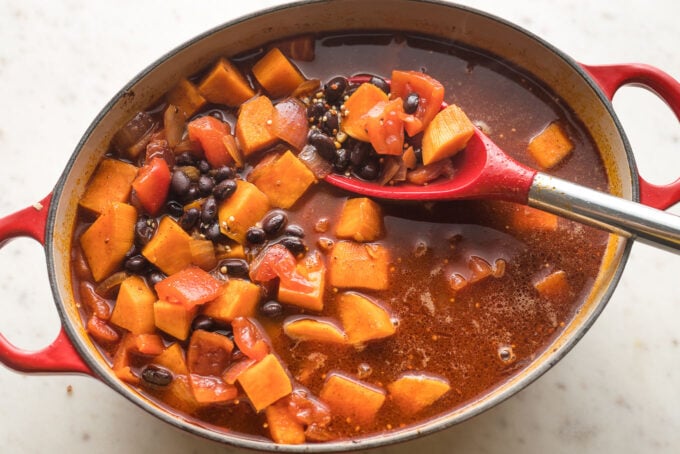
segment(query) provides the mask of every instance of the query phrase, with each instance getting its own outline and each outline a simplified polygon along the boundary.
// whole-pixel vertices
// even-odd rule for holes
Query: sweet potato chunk
[[[382,211],[379,205],[370,199],[366,198],[353,198],[346,201],[343,206],[336,228],[336,237],[347,239],[353,239],[358,242],[368,242],[375,241],[381,234],[383,227]]]
[[[368,298],[356,293],[349,292],[340,294],[338,298],[338,308],[341,321],[349,342],[353,344],[360,344],[369,341],[389,337],[397,331],[388,311]]]
[[[363,244],[350,241],[338,241],[333,247],[330,254],[329,269],[329,281],[331,286],[342,288],[359,288],[377,290],[384,290],[388,288],[389,282],[389,252],[382,245],[373,243]]]
[[[395,381],[387,385],[390,399],[404,412],[410,414],[416,413],[429,406],[451,389],[448,381],[442,378],[424,374],[412,373],[406,373]]]
[[[308,255],[304,260],[297,264],[295,269],[298,275],[304,279],[306,285],[300,286],[294,279],[281,279],[278,291],[278,298],[280,302],[315,311],[322,311],[324,303],[323,299],[325,287],[326,268],[319,253]]]
[[[104,159],[98,166],[82,197],[79,202],[80,206],[96,214],[102,214],[108,205],[113,202],[128,202],[132,189],[132,183],[137,174],[138,168],[131,164],[113,159]]]
[[[343,374],[337,373],[332,373],[327,378],[320,392],[319,396],[322,401],[329,405],[333,412],[351,419],[351,421],[361,424],[366,424],[371,423],[382,406],[386,398],[385,391],[368,383],[357,380]]]
[[[132,206],[124,203],[112,202],[99,217],[80,237],[80,244],[94,279],[98,282],[111,274],[119,268],[126,254],[132,246],[134,241],[134,229],[137,217],[137,210]]]
[[[241,105],[236,123],[235,132],[236,138],[245,158],[246,157],[258,151],[269,147],[273,145],[278,141],[278,137],[270,130],[269,125],[273,120],[275,109],[270,99],[265,96],[257,96]]]
[[[191,262],[202,269],[207,271],[212,269],[216,266],[217,262],[214,243],[209,240],[204,240],[196,238],[191,238],[189,245],[191,256],[192,257]]]
[[[292,392],[292,383],[285,369],[275,355],[269,354],[262,359],[241,373],[238,377],[238,382],[241,386],[246,394],[255,410],[260,411],[276,401]]]
[[[271,438],[275,443],[286,444],[301,444],[305,442],[306,438],[304,428],[291,414],[288,408],[287,402],[280,402],[267,407],[265,413]]]
[[[423,163],[425,165],[451,157],[463,149],[474,134],[474,126],[465,113],[457,105],[450,105],[438,113],[426,128],[422,140],[422,149]]]
[[[160,354],[151,360],[151,364],[164,368],[170,371],[175,375],[188,375],[188,369],[182,346],[178,343],[172,343]]]
[[[511,207],[510,218],[510,225],[515,229],[521,232],[542,231],[548,232],[557,230],[559,217],[555,215],[538,209],[522,205],[515,205]]]
[[[162,398],[165,404],[174,409],[188,413],[194,413],[201,405],[196,399],[190,383],[190,378],[186,375],[179,375],[174,377],[171,383],[166,387],[162,394]]]
[[[370,138],[366,129],[367,116],[371,109],[379,103],[386,104],[389,100],[387,94],[375,85],[368,83],[364,83],[351,95],[344,104],[347,113],[343,118],[341,125],[341,129],[350,136],[358,140],[366,142],[370,142]]]
[[[253,184],[242,180],[237,180],[237,189],[228,199],[221,203],[218,209],[218,214],[221,232],[241,244],[245,243],[245,236],[249,227],[253,226],[263,218],[270,208],[269,198],[265,194]]]
[[[290,60],[277,48],[273,48],[266,54],[253,66],[252,71],[255,77],[262,87],[274,98],[278,98],[290,95],[305,79],[300,72]]]
[[[156,300],[154,292],[149,288],[144,280],[138,276],[130,276],[122,282],[117,296],[116,303],[111,315],[110,321],[116,325],[126,329],[134,334],[151,333],[155,330],[153,305]]]
[[[535,282],[534,285],[540,296],[547,299],[558,300],[564,298],[570,294],[571,288],[568,281],[566,272],[562,270],[557,270],[543,277]]]
[[[239,279],[230,279],[224,286],[220,295],[213,301],[207,303],[202,310],[204,314],[218,320],[226,322],[230,322],[237,317],[249,317],[254,316],[261,296],[260,287],[247,280]]]
[[[343,344],[347,342],[347,336],[339,326],[331,320],[314,317],[299,318],[284,322],[283,330],[285,334],[292,339],[303,341],[312,341],[328,343]]]
[[[197,87],[203,97],[208,101],[212,103],[221,104],[232,107],[236,107],[254,96],[255,92],[249,84],[247,80],[235,66],[222,57],[214,66],[211,70],[201,81]]]
[[[166,274],[171,275],[184,269],[192,263],[192,257],[190,245],[191,237],[171,218],[166,216],[161,219],[158,229],[151,241],[143,248],[142,255]]]
[[[196,374],[206,376],[213,376],[220,377],[227,367],[231,359],[231,355],[234,345],[232,341],[226,336],[216,333],[198,329],[192,333],[187,351],[187,364],[190,374]]]
[[[153,307],[155,324],[157,328],[171,335],[179,340],[185,340],[189,333],[192,321],[197,311],[196,307],[189,308],[182,304],[172,303],[161,300],[155,302]]]
[[[184,116],[187,119],[192,116],[206,104],[206,100],[201,94],[196,86],[186,79],[182,79],[177,84],[166,96],[168,103],[176,106]]]
[[[266,159],[254,169],[249,177],[250,181],[266,194],[272,206],[287,209],[294,205],[316,179],[311,170],[290,151],[286,151],[283,155],[275,159]]]
[[[528,152],[541,168],[545,169],[549,169],[554,167],[570,154],[573,148],[573,144],[558,123],[552,123],[530,141],[527,150]]]
[[[220,377],[209,376],[205,376],[194,374],[189,374],[189,381],[190,387],[196,401],[200,404],[211,404],[228,402],[235,399],[238,395],[238,390],[236,386],[225,383]]]

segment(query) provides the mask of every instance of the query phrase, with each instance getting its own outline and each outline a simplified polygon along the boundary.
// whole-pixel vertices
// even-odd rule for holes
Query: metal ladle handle
[[[546,174],[538,171],[529,190],[528,205],[537,208],[635,240],[676,253],[680,253],[680,217],[648,206],[581,186]]]

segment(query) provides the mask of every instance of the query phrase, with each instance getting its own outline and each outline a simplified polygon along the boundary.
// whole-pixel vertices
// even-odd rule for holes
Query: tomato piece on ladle
[[[441,108],[444,97],[445,90],[443,86],[440,82],[428,75],[417,71],[405,71],[395,70],[392,73],[391,88],[391,99],[400,98],[404,100],[412,93],[416,93],[419,98],[418,106],[416,112],[411,115],[407,115],[404,121],[404,127],[409,136],[413,136],[418,133],[424,130]]]

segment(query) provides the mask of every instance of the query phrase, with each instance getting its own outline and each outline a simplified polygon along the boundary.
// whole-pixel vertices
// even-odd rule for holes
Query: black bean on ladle
[[[378,76],[372,76],[368,82],[380,88],[380,89],[387,94],[391,93],[390,92],[390,88],[388,83],[382,78]]]
[[[403,105],[404,112],[407,114],[414,114],[417,110],[419,105],[420,99],[418,94],[414,92],[409,94],[406,98]]]
[[[347,78],[340,76],[333,78],[327,82],[324,86],[324,96],[329,104],[334,104],[342,99],[344,93],[348,85]]]
[[[312,130],[308,137],[308,143],[316,148],[317,151],[321,157],[330,162],[332,162],[335,157],[335,153],[336,147],[334,142],[332,138],[320,131],[316,130]]]

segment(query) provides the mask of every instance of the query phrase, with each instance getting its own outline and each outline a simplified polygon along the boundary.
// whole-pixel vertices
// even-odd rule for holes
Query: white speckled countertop
[[[491,453],[522,452],[527,453],[680,452],[680,293],[675,286],[680,257],[637,244],[621,281],[605,312],[578,345],[561,362],[530,387],[491,410],[456,427],[419,440],[371,452],[378,453]],[[153,60],[202,31],[236,17],[280,2],[272,0],[182,2],[175,0],[160,2],[121,1],[117,2],[1,0],[0,13],[0,215],[5,215],[38,201],[52,189],[77,142],[99,110],[132,77]],[[242,452],[185,434],[142,411],[95,379],[81,376],[22,375],[0,366],[0,451],[10,453],[70,452],[76,453],[133,453]],[[676,0],[621,0],[615,3],[584,0],[481,0],[460,2],[508,19],[537,34],[579,61],[590,63],[640,62],[656,65],[680,79],[679,29],[680,5]],[[49,289],[42,251],[34,241],[21,239],[6,245],[0,252],[0,331],[22,348],[36,349],[49,343],[58,332],[58,319]],[[642,174],[655,183],[668,183],[680,175],[680,128],[677,120],[661,101],[641,89],[622,89],[613,102],[636,152]]]

